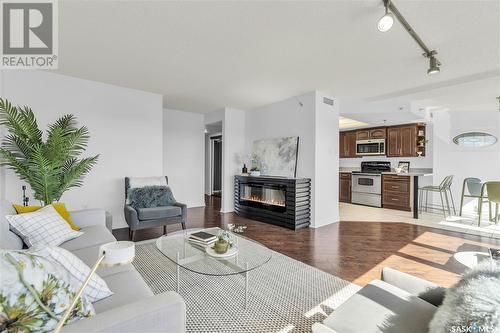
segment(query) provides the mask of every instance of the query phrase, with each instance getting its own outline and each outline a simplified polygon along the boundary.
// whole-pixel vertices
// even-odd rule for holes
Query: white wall
[[[163,110],[163,173],[169,177],[169,183],[177,200],[186,204],[190,207],[204,206],[204,169],[205,165],[204,156],[205,145],[204,122],[204,115],[202,114],[166,109]]]
[[[295,136],[299,136],[299,145],[297,167],[297,177],[311,178],[314,173],[315,139],[314,134],[315,120],[314,116],[316,103],[315,99],[316,97],[314,91],[300,96],[291,98],[261,107],[247,111],[246,122],[246,151],[250,154],[254,140]],[[299,101],[304,105],[300,106]]]
[[[87,177],[82,188],[72,189],[63,195],[62,200],[71,209],[102,207],[113,214],[115,228],[126,227],[123,214],[124,192],[124,176],[148,176],[163,174],[162,99],[160,95],[39,71],[26,70],[18,71],[10,70],[4,72],[3,96],[14,103],[32,107],[37,117],[39,125],[43,129],[62,115],[71,113],[77,117],[79,124],[88,126],[91,138],[86,156],[100,154],[99,161]],[[6,177],[6,199],[13,202],[20,202],[22,194],[21,188],[22,182],[9,170]]]
[[[457,135],[466,132],[477,131],[489,133],[495,135],[500,141],[500,114],[497,110],[487,111],[446,111],[435,111],[433,119],[434,127],[434,180],[437,185],[443,178],[449,175],[454,175],[454,181],[452,186],[454,198],[457,209],[460,202],[460,198],[463,180],[468,177],[475,177],[484,180],[496,180],[500,179],[500,143],[498,142],[492,146],[478,149],[460,147],[453,143],[452,139]]]
[[[339,111],[338,100],[319,92],[316,92],[315,111],[315,164],[314,185],[315,209],[313,226],[318,227],[335,222],[340,221],[338,200],[339,192],[339,179],[338,175],[339,163]],[[324,96],[335,101],[333,106],[323,103]]]
[[[222,147],[223,151],[222,158],[222,193],[221,212],[225,213],[234,211],[234,175],[241,173],[241,166],[237,157],[245,152],[245,135],[246,131],[245,126],[245,113],[244,111],[232,108],[225,108],[224,113],[224,119],[222,122]]]
[[[339,221],[338,202],[338,108],[323,104],[323,94],[316,92],[312,92],[254,109],[246,112],[246,151],[250,153],[253,140],[291,136],[299,136],[299,147],[297,169],[297,177],[311,178],[312,189],[311,222],[311,227],[318,227],[330,223]]]

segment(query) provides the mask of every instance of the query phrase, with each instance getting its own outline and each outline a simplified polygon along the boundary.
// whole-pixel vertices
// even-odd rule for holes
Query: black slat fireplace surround
[[[305,178],[293,178],[262,176],[257,177],[236,175],[235,178],[235,213],[241,216],[252,219],[293,229],[298,229],[308,227],[310,223],[311,179]]]

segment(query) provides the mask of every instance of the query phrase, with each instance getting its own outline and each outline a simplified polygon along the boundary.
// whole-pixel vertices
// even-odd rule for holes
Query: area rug
[[[180,292],[186,303],[187,309],[187,332],[310,332],[312,324],[323,320],[339,305],[360,289],[358,286],[274,251],[271,260],[262,266],[250,272],[249,279],[249,296],[247,308],[244,308],[245,282],[243,274],[224,277],[205,276],[181,269]],[[134,265],[154,294],[176,290],[176,265],[157,250],[154,240],[137,244]]]

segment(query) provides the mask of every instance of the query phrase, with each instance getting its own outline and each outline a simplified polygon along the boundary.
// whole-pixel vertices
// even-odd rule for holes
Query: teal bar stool
[[[500,197],[500,181],[490,181],[484,183],[481,189],[481,203],[486,197],[489,202],[490,220],[492,220],[491,213],[491,204],[494,203],[495,205],[495,214],[494,218],[495,224],[498,224],[499,213]],[[480,226],[482,210],[482,203],[479,207],[478,227]]]
[[[462,194],[461,198],[459,216],[462,216],[464,200],[464,198],[474,198],[478,200],[478,211],[481,204],[482,206],[483,201],[481,201],[481,196],[482,182],[479,178],[470,177],[464,179],[462,189]]]
[[[435,209],[434,205],[429,206],[428,201],[428,196],[429,192],[439,193],[441,205],[437,209],[441,210],[445,218],[447,217],[447,211],[449,215],[451,215],[451,206],[455,215],[456,213],[451,187],[453,180],[453,175],[449,175],[443,179],[440,185],[432,185],[426,186],[419,188],[420,198],[420,211],[423,211],[423,208],[427,212],[429,208]],[[424,201],[424,195],[425,197],[425,208],[423,203]],[[448,199],[448,193],[450,197]],[[450,207],[450,199],[451,201],[451,205]]]

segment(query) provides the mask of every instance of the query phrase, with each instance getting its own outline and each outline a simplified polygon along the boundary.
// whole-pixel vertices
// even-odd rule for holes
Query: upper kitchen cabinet
[[[359,140],[380,139],[385,139],[386,137],[386,130],[385,126],[380,128],[372,128],[364,129],[356,131],[356,139]]]
[[[356,131],[349,131],[347,132],[340,132],[339,139],[339,154],[340,158],[348,158],[357,157],[356,152]]]
[[[407,124],[392,126],[368,128],[356,130],[340,132],[339,145],[339,154],[340,158],[348,158],[361,157],[360,155],[385,155],[389,157],[408,157],[425,156],[426,148],[426,125],[422,123]],[[362,145],[375,145],[378,144],[385,144],[385,150],[382,149],[380,154],[367,152],[363,153],[363,149],[361,149],[361,153],[357,156],[357,144]],[[365,141],[363,140],[373,140],[373,142]]]
[[[408,125],[395,126],[387,128],[387,157],[412,157],[418,156],[420,155],[416,152],[420,150],[417,148],[419,139],[419,134],[422,128],[426,128],[421,124],[406,124]],[[424,156],[423,152],[420,156]]]

